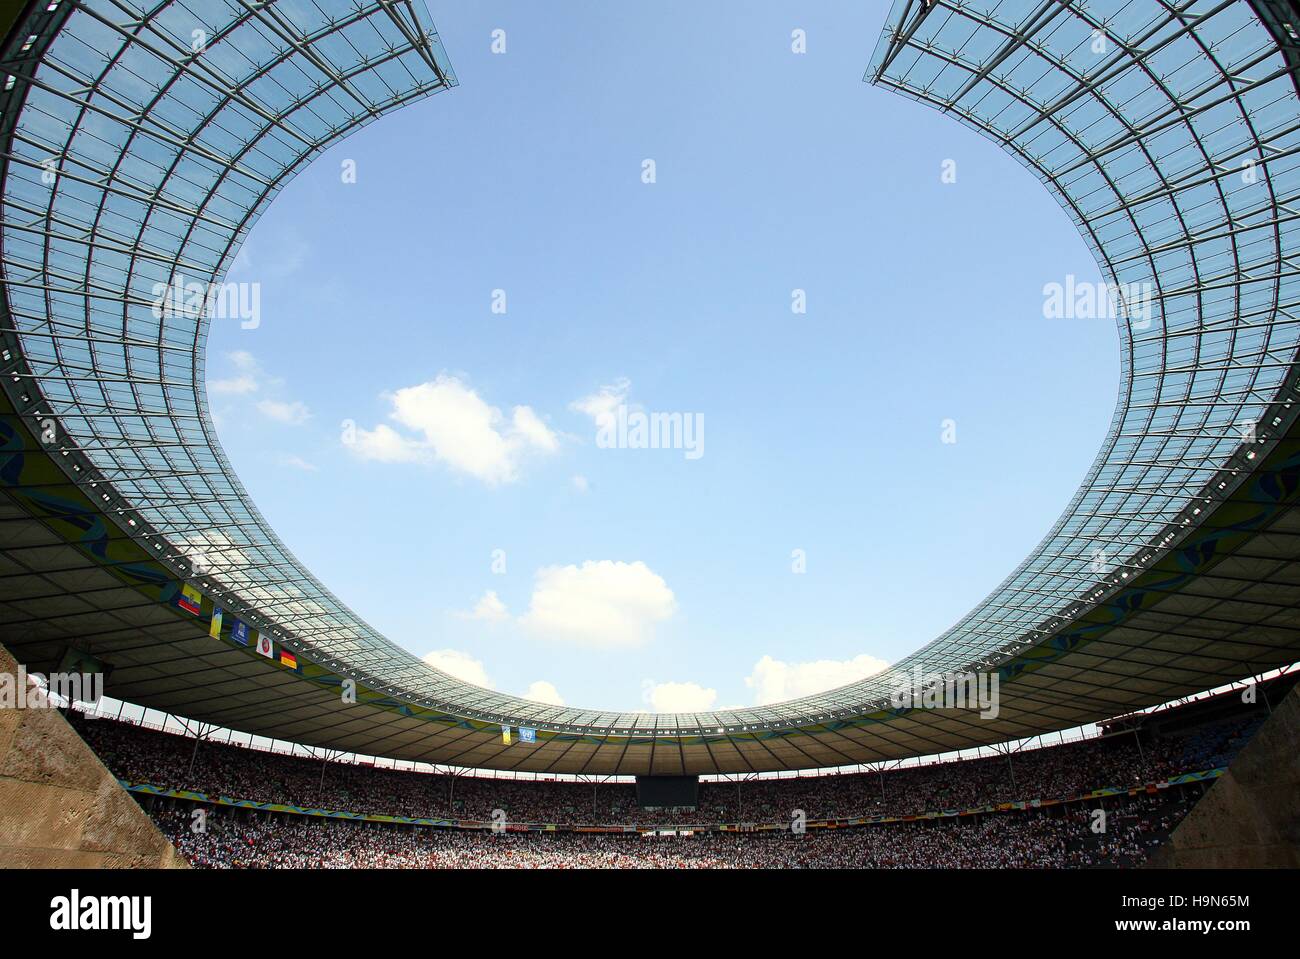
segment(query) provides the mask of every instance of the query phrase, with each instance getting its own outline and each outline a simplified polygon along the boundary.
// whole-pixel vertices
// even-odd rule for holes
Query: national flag
[[[507,725],[501,726],[502,732],[502,743],[507,746],[511,744],[512,741],[511,736],[511,727]]]
[[[231,639],[235,642],[245,646],[249,645],[249,630],[247,624],[240,620],[236,619],[232,622],[231,635]]]
[[[260,633],[256,633],[257,640],[256,649],[259,654],[269,658],[274,658],[274,652],[273,641],[268,637]]]
[[[536,730],[531,728],[519,727],[519,738],[521,743],[535,744],[536,740]]]
[[[201,606],[202,594],[194,587],[187,583],[182,585],[181,595],[178,599],[178,606],[193,614],[198,615],[201,611]]]
[[[209,630],[209,636],[215,639],[220,639],[223,619],[223,610],[219,607],[214,609]]]
[[[295,655],[286,649],[282,648],[280,652],[280,664],[288,668],[296,670],[298,666],[298,662]]]

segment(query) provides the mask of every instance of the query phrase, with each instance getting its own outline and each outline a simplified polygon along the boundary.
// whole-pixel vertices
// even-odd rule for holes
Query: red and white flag
[[[256,647],[258,653],[268,658],[273,658],[273,643],[270,638],[258,632]]]

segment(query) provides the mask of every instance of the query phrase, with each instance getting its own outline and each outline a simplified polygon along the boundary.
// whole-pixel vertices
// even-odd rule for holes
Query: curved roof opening
[[[982,136],[857,79],[880,14],[834,6],[801,21],[817,44],[805,57],[783,42],[785,15],[771,10],[736,25],[723,9],[701,14],[674,77],[646,86],[640,65],[660,55],[673,21],[656,8],[583,25],[590,42],[537,87],[518,80],[559,14],[511,15],[507,54],[453,39],[489,34],[497,13],[470,7],[439,18],[460,70],[477,81],[382,118],[326,151],[287,186],[250,233],[226,281],[259,291],[260,323],[215,317],[206,342],[207,391],[218,438],[257,506],[297,557],[367,622],[405,649],[473,683],[526,697],[535,686],[579,707],[668,713],[776,703],[840,686],[903,657],[959,619],[1032,549],[1072,495],[1108,428],[1121,381],[1115,317],[1103,313],[1044,316],[1045,284],[1100,288],[1100,273],[1069,219],[1030,173]],[[601,401],[700,424],[696,450],[605,448],[597,421]],[[709,38],[728,28],[774,90],[724,68]],[[537,419],[537,443],[512,422],[523,407]],[[643,153],[657,161],[657,182],[641,182]],[[528,122],[501,124],[502,103]]]

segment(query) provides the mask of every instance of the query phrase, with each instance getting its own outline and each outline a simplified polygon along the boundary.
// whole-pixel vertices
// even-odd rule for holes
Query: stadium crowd
[[[74,717],[78,730],[115,775],[126,781],[238,799],[360,813],[509,824],[554,823],[560,830],[429,827],[277,813],[137,793],[137,797],[189,862],[202,868],[945,868],[1129,867],[1143,863],[1202,793],[1202,784],[1155,786],[1178,775],[1226,765],[1264,720],[1261,711],[1219,711],[1216,718],[1182,718],[1174,711],[1153,728],[985,758],[896,767],[883,772],[700,783],[699,802],[692,810],[640,809],[633,783],[523,780],[402,770],[296,756],[180,736],[120,721]],[[797,832],[789,826],[800,809],[807,821],[978,809],[1020,800],[1028,808]],[[659,834],[569,831],[572,825],[657,826]],[[682,825],[781,823],[782,829],[719,831]],[[1123,789],[1119,795],[1079,799],[1099,789]]]
[[[505,779],[406,771],[287,755],[214,742],[196,743],[195,739],[111,720],[80,720],[81,733],[118,779],[169,789],[181,789],[247,800],[362,813],[488,821],[501,809],[510,823],[649,824],[789,821],[797,808],[810,820],[872,816],[905,816],[940,810],[965,809],[1019,800],[1073,798],[1100,788],[1130,788],[1225,764],[1262,721],[1258,715],[1244,715],[1179,736],[1143,737],[1129,734],[1027,750],[1012,755],[896,768],[885,772],[702,783],[695,810],[647,810],[638,807],[634,784]]]
[[[534,869],[629,868],[1085,868],[1139,865],[1179,821],[1199,793],[1177,788],[1173,792],[1108,800],[1104,832],[1094,832],[1097,802],[1082,802],[1052,809],[984,814],[980,816],[791,833],[703,833],[686,836],[533,832],[519,833],[394,826],[255,812],[210,809],[196,818],[194,805],[180,800],[154,811],[155,819],[190,863],[199,868],[530,868]]]

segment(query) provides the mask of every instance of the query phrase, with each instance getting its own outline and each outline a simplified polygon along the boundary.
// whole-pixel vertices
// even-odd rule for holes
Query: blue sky
[[[1113,321],[1043,318],[1043,284],[1099,277],[1093,260],[1064,213],[1031,174],[980,136],[929,109],[861,82],[884,17],[880,6],[843,3],[566,3],[429,4],[461,85],[363,128],[290,182],[255,227],[229,279],[261,284],[261,325],[216,320],[208,342],[208,390],[221,441],[254,499],[292,550],[345,602],[401,646],[499,690],[597,708],[698,709],[765,703],[851,680],[932,640],[993,588],[1046,532],[1085,473],[1110,421],[1120,371]],[[680,412],[705,425],[698,459],[679,449],[602,448],[593,413],[621,404],[632,412]],[[807,53],[791,52],[793,29],[806,30]],[[807,313],[792,312],[792,290],[805,290]],[[957,443],[942,442],[943,420],[955,420]],[[505,30],[506,53],[491,52],[494,29]],[[343,161],[356,161],[356,183],[342,183]],[[940,179],[947,159],[956,161],[956,183]],[[643,183],[644,160],[655,162],[655,183]],[[505,291],[506,313],[493,312],[495,290]]]

